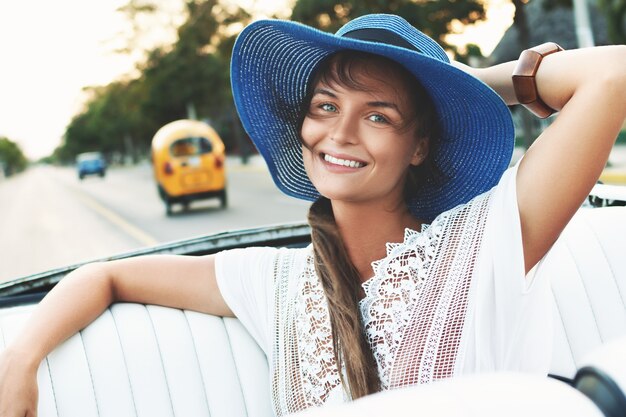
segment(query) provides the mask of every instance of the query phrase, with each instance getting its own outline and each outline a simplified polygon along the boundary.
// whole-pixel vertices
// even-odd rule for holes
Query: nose
[[[355,144],[358,139],[358,118],[344,113],[337,117],[332,127],[329,132],[329,136],[332,141],[342,144]]]

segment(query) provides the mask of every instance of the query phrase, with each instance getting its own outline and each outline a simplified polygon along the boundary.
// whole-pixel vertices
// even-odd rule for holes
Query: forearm
[[[92,264],[80,268],[74,271],[61,280],[39,304],[23,328],[22,332],[7,348],[7,354],[19,358],[20,362],[31,369],[36,368],[46,355],[62,342],[86,326],[101,314],[113,301],[113,293],[106,270],[105,264]]]
[[[511,61],[486,68],[473,68],[457,62],[453,62],[455,66],[476,77],[488,85],[504,100],[507,105],[519,104],[512,86],[512,74],[517,61]]]
[[[586,85],[596,83],[600,83],[604,80],[598,78],[599,73],[602,77],[609,77],[620,76],[619,72],[623,73],[625,64],[619,57],[624,55],[624,46],[618,45],[565,51],[551,54],[543,58],[536,76],[537,89],[542,101],[555,110],[561,110],[578,89]],[[455,62],[454,65],[480,79],[496,91],[508,105],[519,104],[512,85],[512,73],[518,61],[513,61],[486,68],[473,68]]]
[[[20,335],[8,348],[8,354],[30,368],[38,366],[41,360],[60,343],[92,322],[112,303],[118,301],[152,304],[182,309],[187,309],[222,316],[234,316],[222,298],[216,281],[213,255],[201,256],[153,255],[136,257],[101,263],[90,264],[80,268],[66,276],[39,304]]]
[[[599,106],[605,105],[623,115],[624,103],[623,87],[626,76],[626,46],[620,45],[614,45],[565,51],[549,55],[544,58],[537,72],[536,81],[539,95],[546,104],[557,111],[562,110],[571,99],[579,93],[586,94],[591,90],[600,95]],[[595,101],[587,101],[583,106],[593,108]]]

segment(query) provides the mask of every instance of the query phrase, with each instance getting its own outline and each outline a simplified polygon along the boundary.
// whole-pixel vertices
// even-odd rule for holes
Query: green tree
[[[5,137],[0,137],[0,170],[7,176],[23,171],[26,167],[28,162],[19,146],[14,142]]]
[[[604,16],[606,20],[608,40],[612,44],[626,44],[626,0],[593,0],[588,2],[588,7],[599,10]],[[557,6],[573,8],[573,0],[544,0],[544,9],[549,10]]]
[[[483,54],[479,45],[473,43],[469,43],[465,45],[465,53],[460,53],[457,48],[453,48],[455,60],[471,66],[475,63],[471,62],[474,61],[480,62],[485,58]]]
[[[229,73],[230,52],[235,36],[233,25],[243,26],[252,18],[249,13],[235,5],[212,0],[203,1],[193,0],[186,3],[188,18],[178,30],[178,42],[170,49],[163,48],[152,51],[142,71],[147,93],[142,104],[143,114],[159,126],[173,120],[189,116],[190,109],[198,119],[208,119],[220,133],[229,148],[234,146],[241,129],[238,123],[233,123],[234,107],[230,90]]]
[[[483,2],[479,0],[448,0],[436,1],[414,0],[391,0],[387,1],[373,0],[356,0],[348,1],[326,0],[297,0],[292,13],[292,19],[318,28],[322,30],[334,32],[348,21],[362,15],[370,13],[392,13],[402,16],[411,24],[438,41],[445,48],[450,49],[451,45],[445,41],[444,36],[452,31],[453,22],[459,22],[464,25],[471,24],[485,19],[486,15]]]
[[[598,4],[603,11],[607,20],[607,30],[610,41],[615,44],[626,44],[626,0],[598,0]]]
[[[230,51],[235,35],[232,25],[245,23],[250,20],[250,15],[239,7],[212,0],[192,0],[185,3],[187,18],[177,31],[178,39],[176,43],[146,51],[146,58],[137,68],[139,76],[131,80],[119,80],[103,87],[88,88],[89,97],[83,111],[75,116],[66,131],[63,145],[54,152],[57,159],[68,162],[78,153],[91,150],[99,150],[109,154],[131,155],[136,160],[140,154],[147,154],[152,137],[158,128],[168,122],[189,116],[190,109],[200,119],[209,119],[220,133],[227,132],[225,141],[237,135],[240,125],[233,116],[235,112],[228,79]],[[131,20],[160,11],[152,3],[132,0],[129,4],[121,9]],[[137,42],[130,42],[125,51],[136,55],[139,47]],[[140,24],[133,24],[133,31],[141,31]],[[141,37],[136,32],[134,38]]]
[[[146,153],[146,147],[137,138],[141,136],[144,121],[139,115],[138,103],[142,95],[141,84],[136,80],[129,81],[117,81],[103,87],[94,87],[87,89],[90,96],[84,110],[73,118],[65,133],[63,145],[55,153],[59,160],[70,163],[78,153],[97,150],[109,155],[115,154],[126,155],[136,159],[140,153]]]

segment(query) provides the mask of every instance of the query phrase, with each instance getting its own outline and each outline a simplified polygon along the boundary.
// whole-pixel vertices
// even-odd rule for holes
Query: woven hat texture
[[[441,129],[440,145],[433,159],[448,180],[442,184],[424,184],[415,198],[408,202],[411,212],[417,217],[429,222],[439,214],[471,199],[496,185],[511,159],[514,142],[514,127],[509,109],[498,95],[483,82],[450,64],[448,56],[436,42],[398,16],[383,14],[374,14],[360,17],[349,22],[333,35],[295,22],[279,20],[259,20],[247,26],[238,37],[234,47],[231,65],[231,81],[235,104],[244,128],[265,160],[274,181],[280,190],[290,196],[312,201],[320,196],[304,170],[298,127],[302,102],[306,94],[308,81],[319,63],[327,56],[341,50],[350,49],[384,56],[402,65],[418,79],[428,92],[435,105]],[[381,41],[357,39],[351,36],[364,33],[374,33],[374,40],[381,33],[389,35],[396,45]]]

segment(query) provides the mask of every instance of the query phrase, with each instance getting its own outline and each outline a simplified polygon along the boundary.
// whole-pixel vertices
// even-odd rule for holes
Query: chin
[[[316,187],[320,195],[332,201],[336,201],[355,202],[359,200],[358,196],[355,196],[354,188],[347,192],[345,188],[339,189],[332,187]]]

